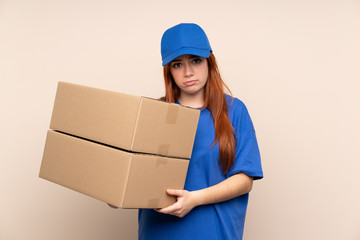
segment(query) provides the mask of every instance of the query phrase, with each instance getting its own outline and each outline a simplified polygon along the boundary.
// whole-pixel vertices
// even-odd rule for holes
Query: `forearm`
[[[253,182],[253,178],[241,173],[234,175],[219,183],[213,186],[193,192],[195,194],[196,198],[197,205],[211,204],[225,201],[247,193],[251,191]]]

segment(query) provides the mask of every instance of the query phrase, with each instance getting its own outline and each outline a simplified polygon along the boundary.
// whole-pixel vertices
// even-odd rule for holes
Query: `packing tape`
[[[156,198],[154,199],[149,199],[147,205],[147,207],[152,208],[157,208],[159,205],[160,200]]]
[[[159,158],[161,157],[157,158],[156,163],[156,167],[158,167],[162,165],[167,165],[167,160],[164,158]]]
[[[170,148],[170,144],[159,144],[158,148],[157,153],[161,155],[168,155],[169,149]]]
[[[175,104],[169,104],[168,107],[166,119],[166,123],[169,124],[176,124],[178,116],[178,114],[179,106]]]

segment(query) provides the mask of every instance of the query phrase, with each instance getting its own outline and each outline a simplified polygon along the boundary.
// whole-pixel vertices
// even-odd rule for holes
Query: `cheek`
[[[171,74],[176,84],[179,85],[180,77],[179,76],[179,72],[177,71],[170,71]]]
[[[208,78],[208,67],[206,64],[202,70],[203,79],[206,81]]]
[[[180,75],[179,71],[170,71],[172,77],[174,78],[175,82],[178,82],[180,79]]]

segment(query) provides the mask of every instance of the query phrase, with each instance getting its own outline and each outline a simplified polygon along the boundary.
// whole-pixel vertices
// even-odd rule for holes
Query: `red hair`
[[[215,138],[211,147],[213,147],[218,141],[219,145],[220,165],[225,175],[232,166],[235,158],[235,141],[234,130],[228,116],[228,108],[224,92],[224,87],[231,95],[231,92],[222,79],[213,53],[210,53],[209,59],[207,57],[208,67],[208,78],[205,87],[205,102],[203,108],[207,107],[212,114],[215,128]],[[168,102],[174,103],[180,96],[180,89],[176,84],[170,72],[170,64],[166,64],[163,69],[165,84],[165,95],[162,99]]]

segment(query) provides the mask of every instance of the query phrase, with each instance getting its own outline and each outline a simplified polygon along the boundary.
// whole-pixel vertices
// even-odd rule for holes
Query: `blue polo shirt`
[[[236,98],[232,98],[226,94],[226,98],[229,108],[229,118],[234,128],[236,135],[236,152],[234,164],[230,170],[225,174],[222,172],[219,160],[219,153],[218,142],[213,148],[211,146],[215,136],[215,131],[211,112],[206,108],[202,109],[200,115],[192,155],[190,161],[184,189],[191,191],[203,189],[214,185],[237,173],[243,173],[256,179],[261,179],[263,176],[258,145],[253,124],[246,107],[243,102]],[[227,201],[213,204],[199,206],[195,208],[182,218],[170,215],[159,213],[151,209],[139,209],[138,222],[139,225],[138,234],[140,240],[163,240],[161,239],[183,240],[187,239],[192,240],[205,239],[207,240],[242,239],[246,212],[249,194],[245,194]]]

